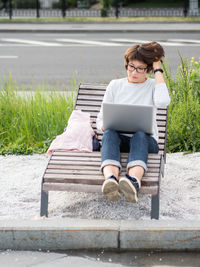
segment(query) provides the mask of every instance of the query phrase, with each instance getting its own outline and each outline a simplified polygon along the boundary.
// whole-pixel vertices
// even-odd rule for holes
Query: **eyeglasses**
[[[147,68],[146,66],[146,68],[138,67],[134,67],[133,65],[127,64],[127,67],[129,71],[133,72],[135,69],[138,73],[142,73],[141,74],[146,72]]]

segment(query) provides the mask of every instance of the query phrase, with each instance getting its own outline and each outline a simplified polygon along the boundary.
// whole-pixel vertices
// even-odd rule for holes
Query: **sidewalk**
[[[31,32],[56,33],[54,32],[61,33],[80,33],[85,32],[89,33],[106,32],[146,32],[150,33],[159,32],[165,33],[170,32],[181,32],[196,33],[200,32],[200,23],[165,23],[157,22],[159,23],[154,22],[146,23],[148,22],[140,23],[136,22],[130,23],[69,23],[64,23],[0,23],[0,32],[20,32],[22,33]]]
[[[154,220],[150,221],[127,221],[105,220],[71,219],[60,218],[60,220],[50,219],[42,219],[29,221],[21,220],[16,220],[0,221],[0,250],[12,249],[13,250],[28,250],[35,251],[39,249],[44,250],[59,251],[83,249],[130,250],[147,250],[151,251],[155,250],[168,251],[200,251],[200,221],[158,221]]]

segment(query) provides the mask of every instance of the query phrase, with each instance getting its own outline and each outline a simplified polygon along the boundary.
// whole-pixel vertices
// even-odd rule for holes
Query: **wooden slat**
[[[89,162],[83,161],[79,163],[79,161],[69,161],[71,160],[65,161],[51,160],[50,163],[53,164],[64,165],[62,164],[66,165],[75,166],[82,164],[81,163],[86,166],[96,166],[100,168],[99,163],[100,162]]]
[[[101,172],[97,170],[87,170],[89,169],[81,170],[77,170],[55,169],[47,169],[45,174],[44,177],[45,178],[55,178],[53,177],[67,179],[74,178],[74,177],[78,179],[80,176],[80,179],[90,179],[88,178],[95,179],[102,178],[103,180],[103,176]],[[156,174],[159,170],[149,168],[149,170],[148,172],[154,173]],[[120,175],[123,176],[124,176],[126,172],[125,170],[121,172]]]
[[[82,94],[84,95],[78,94],[77,99],[80,100],[87,100],[102,101],[103,99],[103,95],[88,95]]]
[[[85,172],[86,168],[85,165],[78,165],[78,163],[73,165],[68,164],[70,165],[65,164],[65,162],[62,162],[62,164],[54,163],[50,162],[48,165],[48,169],[46,170],[51,169],[55,169],[53,170],[59,169],[68,170],[72,171],[70,170],[84,170]],[[87,170],[91,170],[98,171],[100,170],[100,165],[98,164],[96,165],[92,165],[88,166],[87,164]],[[147,166],[149,166],[148,164]]]
[[[101,157],[101,152],[97,151],[97,152],[88,153],[76,151],[54,151],[53,154],[55,156],[64,156],[64,155],[68,156],[72,157],[70,156],[83,157]],[[157,154],[149,153],[148,156],[148,160],[156,160],[161,158],[159,154]],[[128,157],[128,153],[121,153],[121,158],[126,158]]]
[[[104,96],[104,91],[102,90],[97,90],[99,89],[93,90],[80,89],[79,92],[80,95],[99,95]]]
[[[78,161],[76,164],[72,165],[67,163],[69,162],[65,162],[61,163],[59,161],[59,163],[57,166],[54,162],[52,165],[56,166],[54,169],[53,167],[55,174],[59,168],[60,169],[71,171],[77,170],[78,168],[84,170],[86,174],[88,170],[93,170],[100,174],[100,168],[98,164],[94,165],[95,166],[91,165],[81,165],[83,166],[78,165]],[[150,172],[154,170],[152,169],[149,170],[151,171],[146,172],[144,177],[155,177],[155,178],[159,176],[159,171],[154,172]],[[125,171],[126,164],[122,165],[122,167]],[[51,169],[48,164],[48,168],[47,169],[45,173],[49,173],[48,172],[47,170]],[[58,168],[56,167],[58,166]],[[160,167],[159,168],[160,170]]]
[[[98,106],[90,106],[78,105],[77,104],[76,109],[84,111],[94,115],[95,114],[97,116],[100,110],[100,105]],[[166,121],[166,115],[160,114],[160,113],[156,116],[156,120],[165,121]]]
[[[97,111],[97,115],[100,110],[100,106],[88,106],[76,105],[76,109],[83,110],[81,111],[93,112]]]
[[[86,192],[90,193],[101,192],[101,185],[91,185],[77,184],[67,183],[63,184],[59,183],[44,183],[43,188],[44,191],[62,191],[79,192]]]
[[[107,84],[96,84],[98,85],[94,84],[80,84],[79,88],[81,88],[78,90],[83,89],[95,90],[93,89],[98,90],[104,90],[105,91],[107,87]]]
[[[94,167],[96,166],[99,170],[100,168],[100,161],[95,162],[85,161],[80,161],[62,160],[63,161],[55,160],[51,160],[49,163],[49,164],[54,165],[66,165],[66,169],[73,169],[78,168],[79,164],[80,166],[80,168],[87,169],[88,167],[89,166]],[[160,164],[156,162],[156,164],[149,164],[148,162],[147,167],[150,168],[157,168],[159,165]],[[126,166],[126,161],[123,161],[122,164],[122,166]],[[53,166],[50,168],[54,168]],[[72,167],[67,167],[70,166]],[[54,167],[57,168],[59,167]]]
[[[95,192],[100,193],[101,191],[101,185],[92,185],[74,184],[63,184],[59,183],[51,184],[45,183],[43,186],[43,190],[46,191],[65,191],[78,192],[82,192],[93,193]],[[142,188],[141,186],[140,193],[143,194],[149,194],[154,195],[158,193],[158,186],[151,186],[147,187],[143,186]]]
[[[62,162],[62,164],[59,164],[50,162],[48,165],[48,169],[59,169],[74,170],[80,169],[81,171],[81,169],[84,170],[86,169],[84,164],[83,166],[77,164],[75,165],[66,165],[66,164]],[[100,169],[99,165],[95,165],[97,166],[87,166],[87,170],[90,170],[99,171]]]
[[[57,171],[56,173],[52,173],[46,172],[44,176],[44,178],[53,178],[70,179],[74,179],[74,178],[78,179],[82,179],[86,180],[89,179],[90,176],[92,181],[92,179],[95,179],[93,180],[98,179],[103,177],[101,173],[97,171],[95,174],[93,174],[89,173],[87,169],[86,169],[84,173],[81,174],[77,172],[73,173],[65,173],[67,172],[62,173]],[[159,172],[160,168],[149,168],[148,171],[148,173],[152,173],[154,175]]]
[[[62,179],[70,179],[71,176],[67,176],[73,174],[73,176],[72,178],[84,180],[94,180],[97,175],[98,179],[97,177],[98,181],[100,178],[103,182],[104,180],[104,178],[102,174],[96,170],[79,170],[53,169],[49,169],[49,167],[46,171],[46,174],[54,174],[51,176],[45,176],[45,178],[59,178],[57,175],[61,174],[65,174],[67,178],[60,178]],[[153,183],[158,182],[158,177],[145,177],[145,174],[142,180],[142,181],[146,183]],[[127,171],[123,171],[120,173],[120,177],[121,177],[125,176],[126,172]]]
[[[56,156],[56,155],[60,156],[60,155],[64,156],[64,155],[68,156],[72,157],[70,156],[83,157],[101,157],[101,152],[97,151],[91,152],[86,153],[88,152],[74,151],[67,151],[57,150],[59,151],[55,150],[57,151],[53,151],[53,155]]]
[[[85,110],[90,110],[89,107],[90,106],[95,106],[99,108],[101,107],[102,101],[103,100],[97,101],[96,101],[93,99],[86,99],[88,100],[84,99],[86,100],[77,100],[76,105],[77,106],[83,107],[81,108]],[[166,108],[165,110],[157,110],[157,113],[155,113],[159,116],[166,116],[167,112]]]
[[[162,139],[166,138],[165,137],[165,131],[163,132],[164,131],[160,132],[162,131],[158,131],[158,137]],[[98,131],[99,130],[94,129],[97,134],[98,135],[102,135],[102,132]]]
[[[82,179],[79,177],[75,179],[70,178],[66,179],[62,178],[58,178],[54,177],[56,178],[45,178],[44,181],[46,183],[50,183],[48,184],[55,183],[61,183],[65,184],[69,183],[78,184],[97,185],[102,185],[104,181],[104,179],[89,179],[89,176],[88,179]],[[143,179],[141,185],[146,187],[151,186],[157,185],[158,181],[159,180],[155,178],[151,178],[151,180],[145,179]]]
[[[99,162],[99,163],[101,162],[101,158],[99,157],[93,157],[95,158],[89,157],[72,157],[68,158],[65,156],[52,156],[51,160],[64,161],[68,161],[68,160],[72,161],[76,161],[83,162],[83,164],[86,162]],[[121,160],[122,163],[126,163],[127,162],[127,158],[124,158],[124,156]],[[159,163],[154,163],[156,162],[150,164],[153,166],[159,165]]]
[[[84,112],[89,112],[91,117],[91,119],[95,119],[95,121],[99,112],[100,108],[97,108],[97,110],[92,110],[92,107],[91,109],[87,109],[87,108],[82,109],[81,106],[77,106],[76,109],[81,110]],[[159,122],[159,125],[164,125],[162,126],[166,125],[166,117],[164,116],[156,116],[156,121]]]
[[[78,175],[83,175],[94,176],[92,175],[102,176],[102,174],[99,169],[91,169],[85,168],[85,169],[77,167],[76,169],[67,169],[53,168],[49,168],[49,165],[47,171],[46,169],[46,174],[55,174]],[[120,175],[124,176],[126,172],[124,168],[124,171],[121,172]],[[151,167],[149,167],[151,173],[151,170],[155,170],[155,168]],[[159,172],[160,167],[157,167]],[[157,169],[156,170],[157,172]]]
[[[100,170],[101,161],[100,163],[100,160],[96,161],[92,161],[94,162],[88,160],[86,161],[76,159],[78,160],[53,160],[53,158],[50,162],[50,164],[55,164],[57,162],[58,166],[60,164],[64,164],[68,165],[77,166],[79,164],[81,166],[85,166],[85,169],[87,169],[86,165],[87,166],[98,166]],[[147,166],[149,169],[150,172],[151,170],[152,169],[157,169],[159,167],[159,163],[155,163],[151,164],[147,164]],[[126,166],[126,160],[122,161],[121,162],[122,166]]]
[[[77,100],[76,105],[80,105],[88,107],[89,106],[96,106],[101,107],[102,101],[93,101],[95,100],[90,101],[86,100],[88,101],[83,100],[85,101],[81,100]]]
[[[103,133],[101,131],[97,130],[96,126],[96,122],[94,120],[92,123],[92,128],[96,131],[94,132],[101,133]],[[158,132],[165,132],[166,128],[166,127],[162,125],[157,127],[158,128]]]

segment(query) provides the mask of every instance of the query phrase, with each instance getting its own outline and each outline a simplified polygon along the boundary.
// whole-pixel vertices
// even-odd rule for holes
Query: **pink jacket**
[[[79,151],[92,152],[93,149],[92,144],[92,140],[95,133],[94,132],[91,126],[90,115],[90,114],[86,112],[82,112],[81,110],[74,110],[71,115],[68,121],[68,125],[65,132],[61,133],[63,134],[57,136],[52,142],[47,152],[47,154],[51,154],[54,150],[70,150]]]

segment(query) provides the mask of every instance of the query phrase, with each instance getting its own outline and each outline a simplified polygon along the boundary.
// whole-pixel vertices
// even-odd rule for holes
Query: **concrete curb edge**
[[[42,219],[29,221],[27,220],[0,221],[0,250],[8,249],[17,250],[32,250],[30,251],[43,250],[60,251],[78,249],[94,249],[117,250],[150,250],[173,251],[200,251],[200,221],[158,221],[154,220],[150,221],[123,221],[101,220],[75,219]]]

